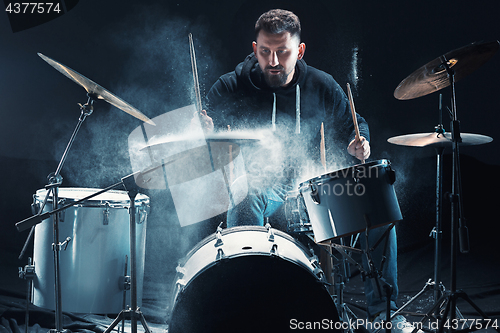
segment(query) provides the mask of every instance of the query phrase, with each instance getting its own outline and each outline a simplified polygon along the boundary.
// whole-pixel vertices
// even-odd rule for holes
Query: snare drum
[[[310,254],[309,250],[285,233],[275,229],[256,226],[241,226],[223,230],[204,239],[190,252],[178,267],[174,286],[169,323],[169,333],[186,332],[283,332],[300,323],[325,320],[329,323],[338,323],[338,314],[333,301],[325,287],[323,273],[319,266],[316,258]]]
[[[307,210],[312,226],[316,242],[320,243],[334,238],[346,236],[379,226],[401,220],[402,216],[393,186],[395,175],[388,160],[378,160],[329,173],[309,180],[300,184],[299,190],[303,196]]]
[[[130,199],[126,191],[109,191],[60,212],[59,235],[60,243],[70,237],[67,248],[60,251],[60,268],[62,307],[63,311],[82,313],[112,314],[119,313],[123,308],[123,294],[125,287],[124,281],[126,262],[130,255],[129,215],[128,211]],[[34,258],[36,274],[34,285],[33,304],[44,308],[55,309],[53,242],[53,216],[35,227]],[[139,194],[136,198],[136,225],[137,291],[138,304],[141,304],[142,298],[147,214],[149,209],[149,197]],[[60,188],[58,207],[69,204],[99,191],[98,189],[82,188]],[[34,196],[34,207],[39,207],[46,197],[47,191],[41,188]],[[43,212],[52,211],[53,200],[51,195]],[[127,293],[127,304],[130,304],[130,293]]]

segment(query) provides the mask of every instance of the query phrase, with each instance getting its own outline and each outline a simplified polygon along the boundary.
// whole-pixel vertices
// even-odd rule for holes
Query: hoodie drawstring
[[[300,112],[301,114],[300,105],[300,88],[298,84],[296,87],[296,123],[295,134],[300,134]],[[273,93],[273,99],[272,120],[272,131],[276,131],[276,95],[277,94]]]
[[[273,93],[273,102],[272,119],[272,130],[273,132],[276,131],[276,95],[277,94]]]
[[[300,134],[300,88],[298,84],[297,83],[296,90],[296,125],[295,134]]]

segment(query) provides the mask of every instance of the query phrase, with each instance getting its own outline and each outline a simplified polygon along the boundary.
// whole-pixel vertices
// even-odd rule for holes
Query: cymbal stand
[[[442,333],[446,325],[450,332],[456,332],[460,326],[456,317],[457,313],[456,302],[458,298],[461,298],[469,303],[484,320],[489,318],[476,304],[472,302],[466,293],[457,289],[456,281],[457,269],[457,252],[459,244],[461,253],[469,253],[469,247],[468,233],[463,210],[461,176],[459,150],[459,144],[461,141],[459,123],[457,115],[455,88],[455,74],[453,68],[450,67],[450,62],[443,56],[441,56],[442,64],[435,70],[446,70],[450,81],[451,94],[452,118],[451,125],[453,154],[452,177],[452,191],[448,198],[451,204],[451,285],[450,290],[445,292],[428,312],[422,320],[423,321],[431,316],[438,308],[444,307],[444,311],[441,320],[438,331]],[[475,326],[465,329],[468,331],[480,330],[479,323],[475,323]],[[500,331],[498,327],[494,330]],[[457,235],[459,239],[457,243]]]
[[[436,155],[436,198],[435,196],[436,216],[435,226],[431,231],[429,236],[434,239],[434,262],[433,279],[430,278],[425,284],[423,288],[395,312],[395,315],[403,311],[408,306],[423,295],[427,291],[433,290],[434,301],[437,301],[441,297],[445,290],[441,280],[440,268],[441,262],[441,254],[442,248],[441,244],[442,240],[442,203],[443,199],[442,190],[442,177],[443,173],[442,160],[445,147],[440,145],[435,147]],[[435,132],[438,137],[445,134],[442,118],[442,93],[439,96],[439,121],[437,126],[435,126]]]
[[[81,115],[63,154],[56,171],[48,176],[48,185],[46,186],[47,192],[44,200],[37,214],[40,215],[49,199],[52,192],[53,208],[54,210],[58,209],[58,190],[62,183],[63,179],[60,173],[67,158],[68,154],[83,123],[87,116],[91,115],[93,111],[93,104],[95,96],[89,93],[87,103],[83,105],[80,104]],[[69,331],[63,329],[62,316],[62,305],[60,269],[60,252],[68,243],[72,239],[68,237],[63,243],[59,243],[59,225],[60,219],[58,213],[53,219],[53,242],[52,246],[54,254],[54,268],[55,290],[55,329],[51,329],[50,332],[60,333]],[[27,247],[27,244],[33,236],[34,230],[33,225],[24,246],[20,257],[22,257]]]
[[[138,193],[137,183],[135,183],[134,174],[129,175],[129,176],[122,178],[122,182],[130,198],[130,206],[129,210],[130,222],[130,280],[131,304],[129,309],[121,311],[109,327],[103,333],[109,333],[117,326],[120,321],[124,320],[127,315],[131,321],[131,333],[137,333],[137,319],[139,319],[146,333],[151,333],[146,321],[140,309],[137,305],[137,285],[136,274],[137,270],[136,265],[136,224],[135,219],[136,215],[135,208],[135,198]]]

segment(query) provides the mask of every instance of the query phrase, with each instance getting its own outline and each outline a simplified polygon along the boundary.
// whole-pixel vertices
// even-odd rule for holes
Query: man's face
[[[305,50],[305,43],[299,43],[298,37],[292,37],[289,32],[277,34],[272,34],[261,30],[257,37],[257,40],[253,42],[253,49],[258,61],[259,65],[263,72],[267,84],[271,87],[276,87],[285,86],[289,84],[293,78],[296,62],[303,57]]]

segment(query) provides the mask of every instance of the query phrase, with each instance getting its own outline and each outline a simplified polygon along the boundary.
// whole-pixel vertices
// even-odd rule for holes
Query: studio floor
[[[493,326],[500,318],[500,284],[498,262],[498,251],[494,251],[494,244],[471,242],[470,252],[466,254],[459,253],[457,257],[457,289],[462,291],[483,311],[493,320],[492,325],[487,331],[492,331]],[[19,260],[15,251],[4,251],[1,260],[0,291],[0,313],[1,319],[0,332],[25,332],[25,315],[27,282],[18,277]],[[398,298],[400,307],[405,304],[420,291],[424,289],[428,281],[433,278],[434,260],[434,242],[430,240],[421,245],[401,250],[398,257],[399,283],[400,293]],[[175,276],[174,271],[160,280],[146,271],[144,279],[144,291],[141,310],[145,317],[147,325],[153,333],[168,332],[167,318],[170,307],[169,301],[171,292],[166,286],[171,284]],[[110,326],[116,315],[75,314],[64,312],[64,327],[74,332],[103,332]],[[347,306],[360,318],[364,320],[366,312],[362,279],[356,270],[351,270],[352,276],[346,284],[344,295]],[[29,333],[44,332],[55,327],[54,312],[30,305]],[[410,322],[417,322],[435,304],[431,286],[423,294],[408,305],[404,312]],[[448,290],[450,286],[450,260],[448,244],[444,242],[441,257],[442,264],[440,268],[443,286]],[[458,297],[457,307],[461,315],[471,320],[482,318],[467,302]],[[125,331],[131,332],[130,321],[126,321]],[[144,329],[139,321],[137,330],[141,333]],[[121,322],[115,329],[121,329]]]

